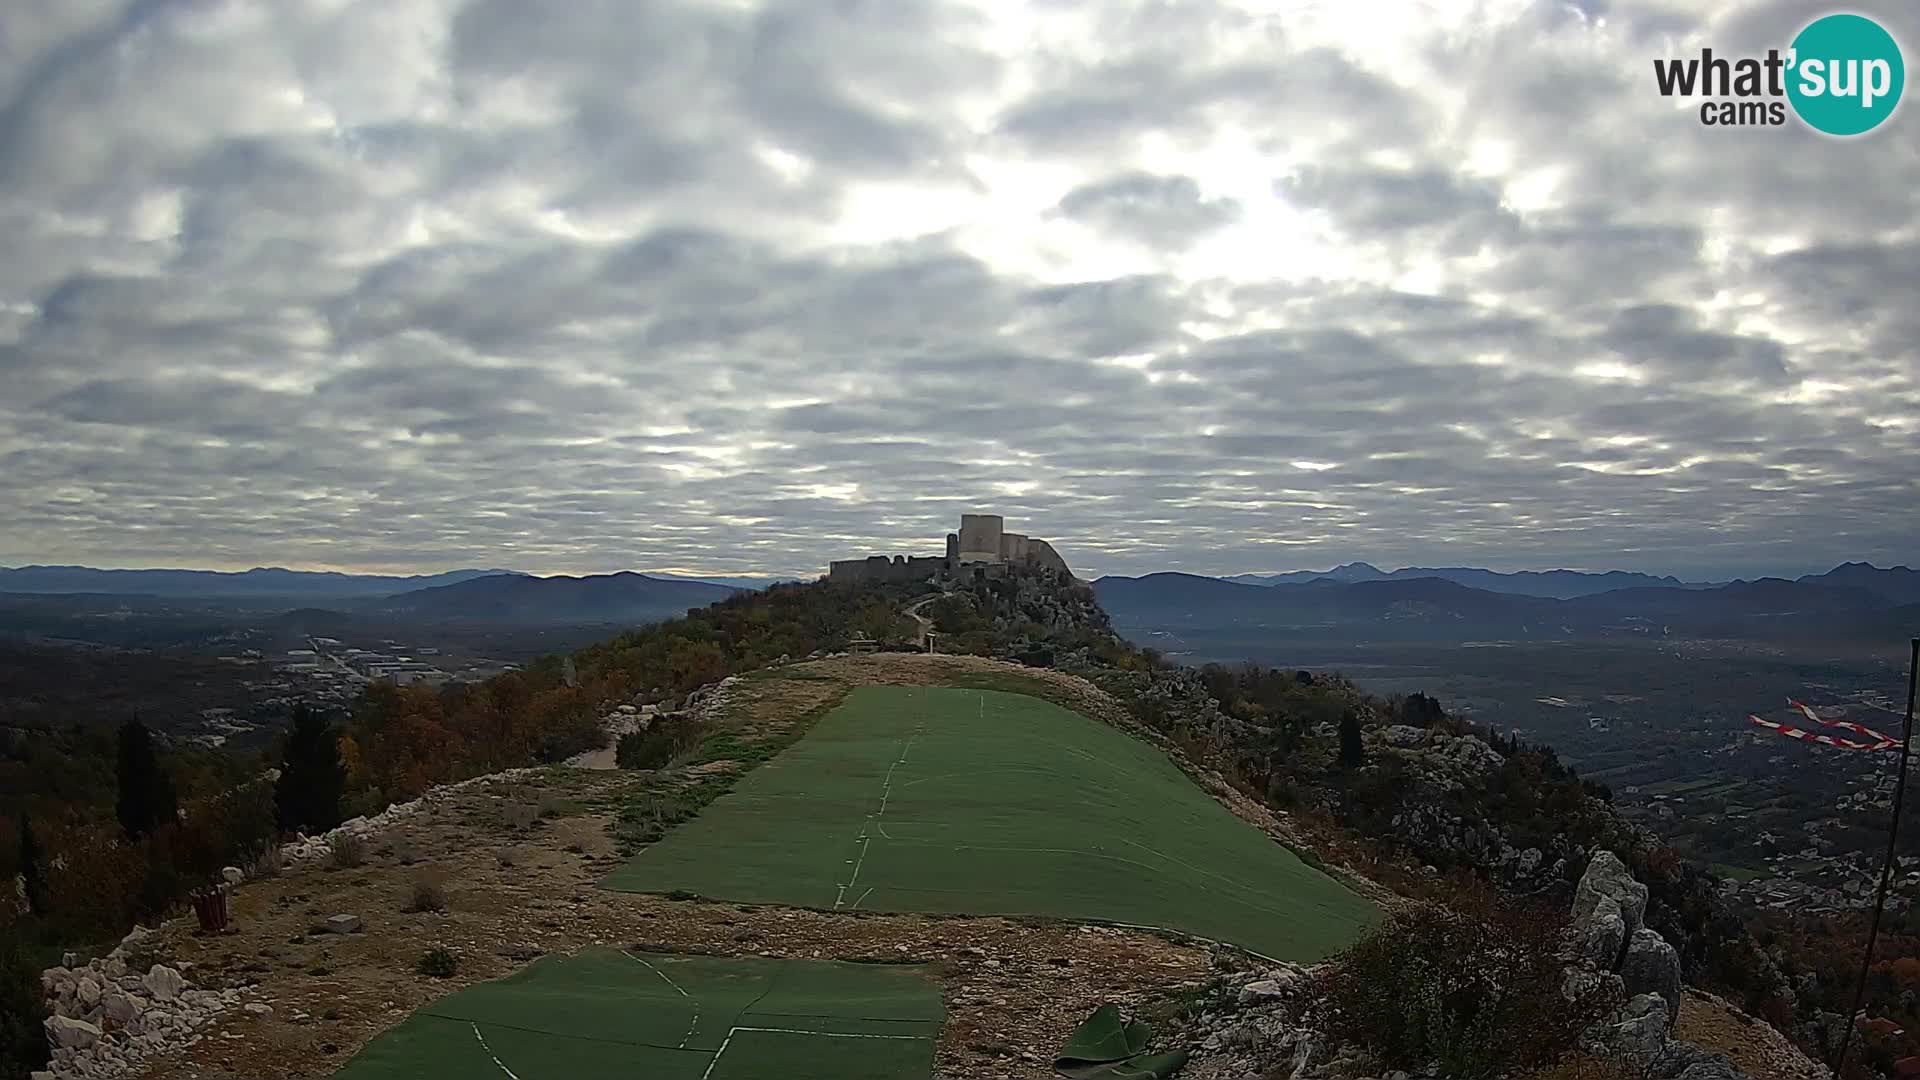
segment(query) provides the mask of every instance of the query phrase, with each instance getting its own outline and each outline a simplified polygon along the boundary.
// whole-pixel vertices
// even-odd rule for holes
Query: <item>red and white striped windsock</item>
[[[1808,731],[1763,719],[1756,715],[1749,715],[1749,721],[1787,737],[1842,749],[1873,751],[1888,750],[1898,745],[1894,741],[1884,739],[1871,743],[1833,737]]]
[[[1827,720],[1819,717],[1811,707],[1795,699],[1788,698],[1789,705],[1816,723],[1853,732],[1875,740],[1891,747],[1896,741],[1889,736],[1859,724],[1846,721]]]

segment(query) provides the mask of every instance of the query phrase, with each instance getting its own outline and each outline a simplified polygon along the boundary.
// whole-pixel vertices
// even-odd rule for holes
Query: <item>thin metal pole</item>
[[[1846,1018],[1841,1044],[1833,1066],[1835,1080],[1844,1080],[1843,1070],[1862,1005],[1879,926],[1889,887],[1895,859],[1895,847],[1902,811],[1910,751],[1917,685],[1920,685],[1920,637],[1911,640],[1908,695],[1903,727],[1901,754],[1883,869],[1870,924],[1869,935],[1863,955],[1852,1007]]]

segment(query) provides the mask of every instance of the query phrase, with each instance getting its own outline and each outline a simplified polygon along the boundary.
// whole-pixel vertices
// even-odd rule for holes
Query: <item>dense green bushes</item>
[[[1388,1066],[1412,1070],[1437,1061],[1442,1075],[1465,1078],[1483,1077],[1546,1066],[1574,1048],[1580,1032],[1615,1004],[1601,988],[1570,1001],[1562,994],[1559,946],[1567,917],[1553,911],[1512,906],[1470,886],[1445,903],[1429,903],[1391,919],[1340,956],[1319,979],[1316,997],[1328,1030],[1339,1039],[1365,1047]]]
[[[43,1068],[49,1059],[49,1047],[43,1027],[46,1015],[40,977],[40,967],[4,930],[0,930],[0,1080],[26,1080],[32,1072]]]

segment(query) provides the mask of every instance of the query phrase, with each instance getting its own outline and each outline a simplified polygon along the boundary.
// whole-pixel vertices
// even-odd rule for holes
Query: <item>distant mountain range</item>
[[[703,607],[741,591],[733,586],[628,572],[580,577],[564,576],[538,577],[514,574],[477,577],[451,584],[413,590],[357,606],[362,611],[422,619],[495,620],[529,623],[645,622],[682,615],[689,609]]]
[[[264,568],[233,572],[175,569],[101,569],[79,566],[31,566],[0,569],[0,593],[33,594],[100,594],[208,600],[256,600],[279,598],[304,602],[390,596],[402,592],[446,586],[487,577],[529,577],[516,571],[465,569],[420,576],[365,575]],[[776,583],[776,578],[686,578],[656,574],[647,576],[657,581],[711,584],[734,588],[758,589]]]
[[[1740,583],[1739,579],[1729,582],[1688,582],[1675,577],[1620,571],[1593,573],[1560,569],[1506,573],[1467,567],[1409,567],[1387,572],[1365,562],[1351,562],[1325,572],[1301,571],[1279,574],[1241,574],[1219,578],[1233,583],[1264,586],[1326,582],[1350,583],[1374,581],[1436,578],[1482,590],[1518,595],[1565,599],[1635,588],[1710,590]],[[1822,574],[1800,576],[1798,583],[1860,589],[1878,593],[1900,603],[1920,602],[1920,571],[1903,566],[1882,569],[1865,562],[1848,562]]]
[[[1502,573],[1478,568],[1456,567],[1429,568],[1411,567],[1385,572],[1365,562],[1353,562],[1325,572],[1302,571],[1270,575],[1237,575],[1222,579],[1238,583],[1263,586],[1328,581],[1347,583],[1367,581],[1437,578],[1488,591],[1563,599],[1634,587],[1707,588],[1712,585],[1684,582],[1672,576],[1661,577],[1622,571],[1595,573],[1561,570]]]
[[[294,571],[282,568],[256,568],[241,572],[170,569],[100,569],[78,566],[30,566],[0,569],[0,593],[50,594],[87,593],[206,599],[278,597],[324,599],[390,595],[395,592],[453,584],[480,577],[507,574],[511,571],[466,569],[421,576],[354,575],[331,572]]]
[[[1216,578],[1174,573],[1099,578],[1095,591],[1117,623],[1134,629],[1406,640],[1508,640],[1621,635],[1760,637],[1905,636],[1920,628],[1920,572],[1903,566],[1886,569],[1855,562],[1802,578],[1705,583],[1626,572],[1589,573],[1567,570],[1503,573],[1477,568],[1404,568],[1390,572],[1358,561],[1328,571]],[[238,609],[327,609],[356,618],[548,626],[646,622],[669,617],[772,582],[755,578],[699,579],[630,572],[584,576],[537,577],[510,571],[469,569],[424,576],[356,575],[263,568],[237,573],[172,569],[106,570],[73,566],[0,567],[0,593],[60,603],[59,594],[158,598],[160,602]]]
[[[1272,636],[1422,640],[1508,640],[1671,635],[1742,638],[1903,636],[1920,629],[1920,574],[1905,567],[1886,569],[1852,563],[1793,581],[1774,578],[1709,585],[1680,583],[1630,586],[1563,597],[1536,595],[1525,588],[1590,586],[1594,579],[1628,580],[1645,575],[1580,575],[1562,571],[1528,576],[1472,571],[1469,580],[1490,580],[1502,589],[1475,587],[1438,574],[1413,576],[1407,571],[1355,581],[1356,567],[1342,567],[1346,580],[1320,574],[1263,584],[1171,573],[1099,579],[1093,584],[1102,604],[1118,624],[1131,629],[1174,633],[1234,630]]]

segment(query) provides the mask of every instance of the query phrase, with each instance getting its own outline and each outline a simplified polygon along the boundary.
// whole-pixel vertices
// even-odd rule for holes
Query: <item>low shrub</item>
[[[1391,1068],[1414,1069],[1438,1060],[1443,1075],[1473,1078],[1545,1067],[1572,1051],[1582,1030],[1616,1004],[1603,988],[1571,1001],[1563,995],[1559,952],[1567,917],[1555,911],[1514,906],[1481,889],[1469,889],[1443,903],[1430,903],[1394,917],[1342,954],[1321,977],[1316,997],[1326,1027],[1336,1038],[1362,1046]]]
[[[633,770],[659,768],[669,763],[679,751],[672,733],[666,730],[653,730],[642,732],[635,732],[622,735],[616,747],[616,763],[619,768]]]
[[[350,869],[360,867],[367,861],[367,845],[363,839],[351,833],[342,833],[335,836],[330,843],[330,862],[335,869]]]
[[[426,951],[416,964],[416,970],[420,975],[433,978],[450,978],[458,971],[458,960],[452,953],[441,947],[435,947]]]
[[[447,905],[447,897],[444,887],[438,882],[427,880],[420,880],[413,884],[410,900],[404,910],[412,913],[435,912],[445,911]]]
[[[281,847],[277,844],[269,844],[245,869],[250,877],[260,879],[270,879],[279,877],[283,868]]]

